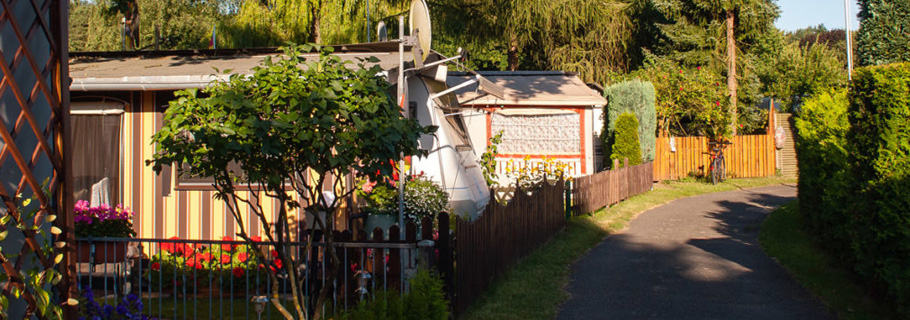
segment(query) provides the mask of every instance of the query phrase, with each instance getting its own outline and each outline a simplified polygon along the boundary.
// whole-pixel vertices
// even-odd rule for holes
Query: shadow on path
[[[682,199],[644,213],[633,221],[628,231],[610,237],[573,265],[572,278],[567,289],[572,296],[560,309],[557,319],[834,319],[815,298],[795,282],[787,272],[761,250],[757,240],[760,226],[770,209],[795,199],[795,188],[782,186],[727,192]]]

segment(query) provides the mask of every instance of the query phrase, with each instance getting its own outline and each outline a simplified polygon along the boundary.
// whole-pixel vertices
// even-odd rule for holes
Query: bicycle
[[[722,182],[726,177],[725,165],[724,158],[723,150],[726,146],[732,143],[724,141],[720,141],[718,142],[709,142],[708,144],[711,149],[711,164],[709,168],[711,176],[712,183],[716,185],[718,182]]]

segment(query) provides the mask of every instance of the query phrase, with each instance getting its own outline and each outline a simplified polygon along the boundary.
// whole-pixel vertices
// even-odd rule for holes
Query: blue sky
[[[775,24],[778,28],[785,31],[794,31],[801,28],[823,24],[829,29],[843,29],[845,24],[844,15],[844,0],[777,0],[778,4],[781,10],[781,14]],[[852,20],[850,23],[851,30],[856,30],[859,24],[856,15],[858,11],[858,6],[856,0],[846,0],[851,4],[850,15]]]

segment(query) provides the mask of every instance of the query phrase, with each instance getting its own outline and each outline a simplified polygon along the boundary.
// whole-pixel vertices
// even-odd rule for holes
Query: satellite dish
[[[383,42],[388,41],[388,37],[387,28],[384,22],[385,21],[379,21],[378,25],[377,26],[377,35],[378,41],[379,41]]]
[[[432,36],[430,17],[427,5],[424,0],[412,0],[410,8],[409,20],[411,36],[417,36],[417,42],[422,52],[421,53],[420,62],[421,64],[427,57],[431,49],[431,34]]]

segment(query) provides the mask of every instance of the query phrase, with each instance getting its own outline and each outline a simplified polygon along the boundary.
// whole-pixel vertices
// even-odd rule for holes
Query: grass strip
[[[653,190],[630,198],[609,208],[602,209],[592,214],[576,217],[569,222],[565,231],[559,234],[534,253],[523,259],[508,272],[500,277],[473,305],[460,319],[514,319],[519,320],[552,319],[556,316],[560,304],[569,298],[568,293],[564,289],[568,282],[570,270],[569,266],[609,235],[625,229],[630,221],[643,212],[677,199],[695,195],[772,185],[787,184],[795,184],[796,180],[791,178],[770,177],[754,179],[733,179],[714,185],[693,179],[655,184]]]
[[[873,297],[856,277],[843,264],[816,245],[815,240],[808,232],[800,216],[797,201],[793,201],[772,212],[762,225],[759,240],[764,251],[770,256],[774,258],[792,274],[795,279],[821,300],[829,308],[835,311],[840,319],[852,320],[879,319],[892,319],[896,318],[892,307]]]

